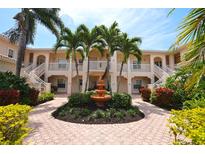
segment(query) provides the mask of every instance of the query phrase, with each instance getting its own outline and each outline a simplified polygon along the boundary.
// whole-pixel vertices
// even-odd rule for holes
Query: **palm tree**
[[[119,23],[115,22],[109,27],[107,27],[104,25],[99,26],[98,29],[99,34],[101,35],[106,42],[107,46],[107,50],[108,52],[106,53],[107,65],[104,73],[102,77],[102,79],[107,78],[108,87],[109,87],[111,93],[112,93],[112,89],[110,85],[109,73],[110,65],[110,61],[111,55],[112,57],[114,53],[118,48],[118,42],[120,31],[119,27],[118,29],[118,24]]]
[[[141,38],[136,37],[129,39],[127,33],[123,33],[120,40],[119,46],[119,50],[123,55],[123,60],[122,60],[120,69],[119,78],[117,84],[118,82],[117,91],[118,93],[119,91],[119,89],[121,81],[122,72],[124,64],[128,62],[127,61],[130,55],[136,56],[135,57],[139,60],[141,60],[141,55],[142,55],[141,51],[138,47],[138,46],[141,42]]]
[[[77,30],[73,33],[70,29],[66,28],[63,28],[60,36],[57,42],[54,47],[54,50],[57,51],[57,49],[62,48],[66,48],[66,58],[68,59],[70,54],[72,54],[73,59],[74,59],[76,71],[77,83],[78,88],[78,92],[80,92],[79,75],[78,65],[77,56],[76,56],[78,52],[81,56],[83,60],[84,58],[84,53],[83,55],[84,50],[84,46],[85,46],[80,38],[80,35]]]
[[[61,20],[58,15],[60,9],[52,8],[48,9],[32,8],[22,8],[20,12],[15,15],[14,18],[17,22],[16,27],[12,28],[6,32],[4,34],[9,37],[10,41],[13,43],[18,43],[19,45],[17,58],[16,67],[16,75],[20,76],[20,74],[22,63],[23,58],[25,53],[26,47],[29,44],[33,44],[38,22],[43,25],[48,29],[57,37],[58,37],[58,29],[59,29],[64,26]]]
[[[90,66],[90,59],[89,54],[93,49],[97,49],[101,54],[102,57],[103,55],[103,53],[105,45],[104,41],[103,41],[101,36],[98,35],[97,31],[97,27],[95,27],[91,30],[90,30],[83,24],[81,24],[77,29],[77,30],[80,34],[83,41],[85,45],[85,55],[88,59],[87,64],[87,73],[85,87],[84,92],[86,92],[88,87],[89,74]]]
[[[180,31],[179,35],[177,36],[177,40],[175,44],[177,46],[184,44],[186,45],[188,50],[187,51],[184,57],[184,61],[182,62],[183,70],[190,74],[186,81],[185,86],[186,89],[188,90],[198,86],[201,81],[204,80],[205,72],[205,9],[203,8],[197,8],[195,9],[191,9],[187,16],[184,19],[179,27],[179,31]]]

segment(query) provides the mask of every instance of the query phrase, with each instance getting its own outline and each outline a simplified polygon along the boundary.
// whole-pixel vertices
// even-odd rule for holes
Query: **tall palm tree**
[[[139,60],[141,60],[141,55],[142,55],[141,51],[138,46],[141,42],[141,38],[136,37],[129,39],[127,33],[123,33],[120,40],[119,46],[119,50],[123,55],[123,60],[122,60],[120,69],[118,81],[117,92],[119,92],[119,89],[121,81],[122,72],[124,64],[128,62],[127,61],[130,55],[136,56],[135,57]]]
[[[11,42],[13,43],[17,43],[19,44],[18,51],[16,66],[16,75],[20,76],[21,67],[22,65],[22,61],[25,53],[26,47],[29,44],[33,44],[34,42],[34,38],[36,33],[37,25],[38,22],[43,25],[48,29],[56,36],[58,37],[58,31],[62,26],[63,28],[63,24],[58,14],[60,9],[54,8],[47,9],[33,8],[22,8],[20,12],[15,15],[14,18],[17,22],[16,27],[12,28],[6,32],[4,34],[9,37]]]
[[[110,85],[109,73],[110,65],[110,61],[111,55],[112,57],[114,53],[118,48],[118,43],[117,43],[119,38],[120,30],[118,27],[118,23],[116,21],[109,27],[107,27],[104,25],[99,26],[98,29],[99,34],[101,35],[106,42],[107,46],[107,50],[108,52],[106,53],[107,65],[104,73],[102,77],[102,79],[107,78],[107,83],[111,93],[112,91],[112,89]]]
[[[187,16],[186,16],[182,22],[179,27],[180,32],[177,38],[175,45],[178,46],[184,44],[187,46],[187,52],[185,53],[184,60],[182,63],[182,67],[183,65],[185,71],[189,72],[190,74],[185,84],[185,88],[188,90],[198,86],[202,79],[203,80],[204,80],[205,74],[205,9],[203,8],[197,8],[195,9],[191,9]]]
[[[81,24],[77,29],[77,30],[81,36],[82,39],[85,45],[85,55],[88,59],[87,64],[87,73],[85,87],[84,92],[87,91],[88,85],[89,76],[90,64],[90,59],[89,54],[93,49],[97,49],[101,54],[101,56],[103,56],[104,46],[105,48],[105,43],[102,39],[102,37],[98,35],[97,31],[97,27],[95,27],[91,30],[90,30],[83,24]]]
[[[78,63],[77,58],[77,53],[79,53],[80,54],[82,59],[84,59],[84,53],[83,55],[84,50],[84,46],[85,46],[81,39],[80,40],[80,36],[77,30],[73,33],[69,28],[63,28],[60,36],[57,42],[54,47],[55,51],[60,48],[66,48],[66,58],[68,59],[70,54],[72,54],[72,57],[75,63],[76,72],[77,84],[78,88],[78,92],[80,92],[79,75]]]

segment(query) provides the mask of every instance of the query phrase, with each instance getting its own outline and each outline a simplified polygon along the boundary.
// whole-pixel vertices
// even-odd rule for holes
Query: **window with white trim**
[[[133,89],[137,90],[141,87],[142,83],[142,80],[136,80],[134,84],[133,85]]]
[[[58,78],[57,83],[58,88],[65,88],[65,79],[59,79]]]
[[[8,51],[8,57],[13,58],[14,58],[14,50],[10,49]]]

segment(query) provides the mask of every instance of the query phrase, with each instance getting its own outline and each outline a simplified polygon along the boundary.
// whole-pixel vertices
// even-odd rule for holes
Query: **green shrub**
[[[91,93],[77,93],[73,94],[67,98],[69,98],[69,105],[73,107],[83,107],[89,104],[90,101],[91,103],[91,101],[90,97]]]
[[[139,109],[135,107],[132,108],[127,111],[128,115],[133,117],[137,115],[139,113]]]
[[[84,117],[88,116],[93,112],[91,110],[84,108],[82,108],[80,114],[83,118]]]
[[[118,111],[114,113],[114,117],[115,117],[119,120],[120,120],[124,119],[125,115],[125,111],[121,110],[122,111]]]
[[[99,109],[95,111],[91,116],[92,118],[96,119],[105,118],[106,116],[105,112],[103,110]]]
[[[34,106],[40,104],[38,102],[39,90],[38,90],[34,88],[29,88],[29,93],[27,97],[28,97],[28,100],[26,101],[30,100],[29,104],[27,104],[25,105],[30,105]],[[25,104],[25,102],[21,102],[24,104]]]
[[[7,145],[22,144],[23,139],[28,135],[29,130],[30,129],[26,127],[28,119],[28,114],[31,109],[29,106],[23,105],[7,105],[9,106],[0,107],[0,145]]]
[[[108,106],[111,108],[122,109],[127,109],[131,107],[131,101],[132,99],[130,95],[126,93],[114,93],[112,96],[112,97],[111,101],[108,102]]]
[[[205,108],[205,98],[202,98],[198,100],[196,99],[185,101],[183,104],[183,109],[191,109],[200,107],[201,108]]]
[[[43,103],[54,99],[54,94],[49,92],[45,92],[41,94],[38,98],[39,103]]]
[[[169,126],[170,130],[173,134],[175,137],[174,144],[186,144],[201,145],[205,144],[205,108],[194,108],[196,109],[186,110],[177,111],[175,110],[171,111],[172,116],[170,117],[169,122],[170,123]]]
[[[21,101],[21,100],[29,94],[29,87],[27,83],[26,82],[25,78],[19,77],[15,75],[11,72],[0,72],[0,89],[12,89],[19,90],[20,92],[20,103]]]
[[[177,103],[179,104],[183,102],[187,99],[188,99],[186,93],[186,91],[184,89],[184,80],[176,80],[176,77],[174,76],[169,77],[166,81],[165,86],[165,87],[173,90],[174,92],[173,96],[172,97],[173,103],[174,101],[177,105]]]

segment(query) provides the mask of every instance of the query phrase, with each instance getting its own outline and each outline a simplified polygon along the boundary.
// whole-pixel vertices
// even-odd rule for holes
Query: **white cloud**
[[[80,24],[83,23],[87,25],[91,28],[95,25],[104,24],[108,26],[115,21],[117,21],[122,31],[127,32],[131,36],[138,36],[142,37],[142,49],[157,49],[161,50],[164,49],[168,49],[173,42],[166,43],[168,42],[165,40],[172,40],[176,35],[175,28],[171,27],[173,26],[172,22],[174,22],[169,18],[167,18],[167,14],[168,10],[166,9],[128,9],[116,8],[112,9],[86,8],[82,8],[78,9],[74,8],[67,8],[69,9],[61,8],[61,15],[68,15],[72,19],[73,25],[75,27]]]

